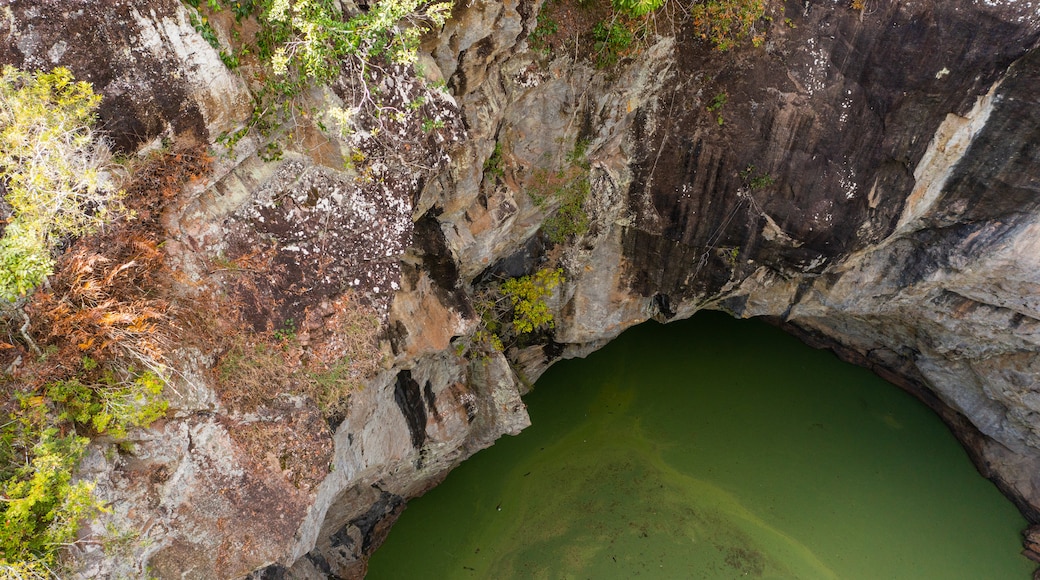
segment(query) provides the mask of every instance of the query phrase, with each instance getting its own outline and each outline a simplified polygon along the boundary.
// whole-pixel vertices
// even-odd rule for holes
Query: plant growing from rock
[[[118,439],[126,438],[128,429],[147,426],[165,414],[169,403],[161,398],[164,381],[152,371],[137,372],[131,368],[121,377],[112,368],[99,370],[97,361],[85,356],[82,360],[82,370],[74,376],[47,384],[44,388],[44,395],[61,408],[56,417],[58,421],[72,422],[98,434],[105,434]]]
[[[721,111],[728,99],[728,95],[724,92],[720,92],[713,97],[712,101],[708,104],[706,108],[708,111],[716,114],[716,123],[720,126],[724,125],[724,119]]]
[[[503,326],[499,319],[504,314],[499,312],[498,306],[501,299],[499,284],[493,284],[478,292],[473,301],[474,309],[480,319],[478,329],[466,337],[461,337],[453,343],[458,356],[476,357],[485,362],[491,354],[505,351],[505,346],[500,335],[503,331]]]
[[[575,54],[582,53],[599,68],[610,68],[617,64],[622,58],[639,52],[653,36],[652,16],[664,5],[664,0],[577,0],[577,4],[584,10],[576,12],[583,15],[569,18],[570,25],[564,33],[553,39],[553,44],[574,45]]]
[[[263,158],[272,160],[281,156],[281,148],[276,139],[280,134],[289,132],[304,119],[312,121],[323,131],[337,130],[345,134],[353,133],[364,119],[382,125],[382,119],[402,120],[412,114],[418,115],[427,132],[443,127],[443,119],[423,117],[414,100],[404,107],[389,106],[380,91],[378,79],[397,67],[415,65],[421,35],[432,28],[443,25],[450,12],[452,1],[402,0],[381,0],[354,14],[342,13],[340,1],[332,0],[209,0],[205,7],[210,11],[233,9],[236,23],[252,17],[256,22],[255,44],[243,47],[241,56],[255,55],[261,72],[253,78],[255,101],[253,114],[244,127],[218,138],[230,151],[246,136],[252,134],[267,142],[260,152]],[[309,91],[338,83],[346,95],[344,107],[321,111],[308,108],[301,98]],[[206,27],[200,0],[184,0],[193,10],[192,18],[199,23],[200,34],[218,50],[229,68],[235,68],[242,61],[238,53],[230,53]]]
[[[594,42],[593,47],[597,54],[596,63],[598,67],[607,67],[616,64],[621,55],[625,53],[635,42],[635,34],[630,28],[615,20],[610,22],[599,22],[593,27],[592,34]]]
[[[635,54],[662,29],[676,31],[690,21],[703,39],[712,42],[718,51],[726,51],[748,40],[757,48],[764,42],[765,34],[756,30],[756,23],[761,19],[769,20],[765,13],[766,0],[675,0],[668,2],[661,0],[548,0],[542,4],[535,28],[529,36],[531,48],[549,54],[564,47],[576,56],[583,56],[601,68],[613,67],[625,56]]]
[[[167,402],[160,397],[164,382],[149,371],[128,377],[117,377],[111,369],[101,369],[93,359],[84,356],[81,368],[71,377],[46,384],[40,391],[15,390],[13,399],[5,403],[8,412],[0,432],[0,517],[4,533],[0,537],[0,572],[6,567],[47,578],[56,565],[59,550],[75,539],[81,521],[106,510],[104,505],[92,496],[93,484],[84,480],[74,481],[73,475],[90,439],[86,435],[106,434],[111,437],[124,438],[130,428],[147,426],[165,413]]]
[[[38,287],[54,270],[53,252],[63,240],[95,231],[127,211],[122,203],[122,194],[114,184],[110,172],[112,168],[108,148],[93,128],[96,109],[101,99],[88,83],[75,81],[69,69],[57,68],[50,72],[27,73],[6,65],[0,74],[0,177],[8,210],[3,235],[0,239],[0,300],[12,303]]]
[[[92,499],[93,484],[85,481],[72,482],[72,472],[84,453],[88,439],[74,434],[62,435],[60,429],[36,418],[47,414],[38,408],[42,403],[32,398],[22,401],[27,410],[32,411],[8,422],[0,434],[0,492],[4,498],[0,505],[0,518],[4,532],[0,537],[0,571],[20,573],[9,578],[31,577],[50,578],[57,565],[58,549],[74,539],[80,521],[98,510],[100,506]]]
[[[538,51],[548,54],[552,52],[552,46],[549,39],[558,33],[559,26],[547,8],[551,0],[544,3],[536,19],[536,28],[530,32],[528,39],[531,47]]]
[[[756,168],[753,164],[749,164],[738,174],[747,187],[753,190],[766,188],[774,184],[775,180],[767,173],[756,172]]]
[[[410,64],[415,63],[420,36],[428,29],[427,21],[436,26],[443,25],[451,9],[451,2],[429,2],[422,0],[382,0],[370,6],[368,10],[344,20],[338,10],[339,3],[328,0],[271,0],[261,17],[271,34],[274,48],[269,58],[274,74],[282,76],[297,75],[319,82],[329,82],[339,75],[345,58],[363,80],[367,69],[376,65],[374,59],[383,56],[392,64]]]
[[[0,77],[0,170],[9,219],[0,243],[0,295],[26,318],[19,334],[40,360],[14,364],[6,370],[0,407],[0,529],[0,570],[24,577],[52,577],[61,548],[74,540],[81,521],[104,509],[92,496],[92,483],[74,480],[74,471],[92,435],[123,439],[130,428],[146,426],[165,412],[166,402],[160,397],[165,380],[153,371],[136,372],[134,362],[159,368],[162,364],[147,351],[156,342],[153,321],[161,309],[148,301],[128,300],[113,290],[140,271],[148,245],[140,239],[105,244],[111,252],[133,246],[137,257],[113,264],[111,259],[89,251],[92,232],[120,230],[120,218],[132,215],[110,177],[109,151],[92,126],[99,99],[88,83],[76,82],[67,68],[30,74],[7,66]],[[79,236],[71,250],[55,262],[58,247]],[[29,313],[39,329],[37,341],[28,336]],[[28,294],[49,279],[49,288],[29,298]],[[104,359],[81,355],[96,350]],[[36,346],[41,337],[47,343],[43,351]]]
[[[700,31],[701,37],[712,42],[718,51],[727,51],[749,38],[754,46],[760,46],[764,40],[764,34],[755,31],[755,23],[765,16],[765,5],[763,0],[708,0],[707,2],[695,4],[690,11],[694,24]]]
[[[492,152],[483,165],[483,171],[486,176],[490,175],[494,178],[500,178],[504,177],[505,173],[503,165],[503,153],[501,141],[496,141]]]
[[[588,140],[578,139],[572,149],[568,152],[563,166],[555,170],[539,169],[534,172],[532,182],[526,191],[536,206],[541,208],[556,204],[558,208],[543,222],[542,231],[550,241],[557,244],[564,243],[572,237],[583,235],[588,231],[589,217],[583,206],[591,192],[591,185],[588,174],[590,165],[586,159],[588,144]]]
[[[11,366],[0,379],[0,506],[0,577],[51,578],[60,570],[59,551],[74,540],[82,521],[106,510],[91,494],[92,484],[76,480],[74,473],[89,441],[123,444],[135,428],[146,427],[165,413],[168,404],[162,396],[167,365],[164,354],[171,331],[170,304],[163,296],[163,252],[158,248],[159,213],[185,182],[204,173],[208,157],[165,153],[137,164],[127,185],[125,217],[133,209],[139,219],[111,221],[101,232],[79,238],[57,259],[46,289],[28,298],[24,309],[31,315],[42,355]]]
[[[549,241],[559,244],[564,243],[572,237],[584,235],[589,229],[589,217],[583,206],[591,191],[591,186],[587,173],[579,175],[568,178],[566,174],[556,177],[564,179],[553,193],[561,203],[556,211],[543,222],[542,229]]]
[[[513,327],[517,334],[531,333],[538,329],[545,327],[552,328],[554,324],[554,318],[546,300],[552,294],[552,290],[564,280],[562,269],[551,269],[547,268],[540,270],[533,274],[509,279],[502,283],[501,288],[502,295],[512,303],[512,321]]]
[[[542,268],[532,274],[491,283],[478,292],[473,301],[474,307],[481,320],[476,331],[467,337],[460,338],[455,343],[456,354],[486,361],[490,355],[505,351],[507,347],[521,341],[523,335],[554,327],[554,316],[548,302],[555,288],[565,280],[562,268]]]
[[[631,18],[636,18],[645,16],[657,10],[664,4],[664,0],[611,0],[613,7],[618,11]]]

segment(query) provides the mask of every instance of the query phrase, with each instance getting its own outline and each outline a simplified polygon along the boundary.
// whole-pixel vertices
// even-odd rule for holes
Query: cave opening
[[[1034,566],[1020,554],[1020,532],[1028,523],[994,485],[982,477],[942,421],[919,401],[864,369],[840,361],[832,353],[811,348],[764,322],[736,320],[718,312],[702,312],[690,319],[666,325],[648,323],[632,329],[588,358],[560,361],[541,378],[526,398],[533,425],[516,437],[506,437],[459,466],[440,486],[410,504],[370,563],[369,578],[530,578],[534,577],[651,578],[1029,578]]]

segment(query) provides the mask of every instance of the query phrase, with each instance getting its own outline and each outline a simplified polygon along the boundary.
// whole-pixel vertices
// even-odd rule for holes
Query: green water
[[[1019,554],[1024,519],[990,482],[980,477],[946,427],[918,401],[866,371],[808,347],[764,323],[734,320],[717,313],[702,313],[690,320],[665,326],[649,324],[631,330],[585,360],[562,361],[549,370],[526,399],[534,425],[517,437],[505,437],[452,472],[443,484],[410,504],[371,562],[370,579],[744,578],[809,579],[1028,579],[1033,566]]]

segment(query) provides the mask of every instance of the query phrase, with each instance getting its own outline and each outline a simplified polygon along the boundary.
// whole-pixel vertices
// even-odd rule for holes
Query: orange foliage
[[[42,364],[30,364],[21,374],[23,379],[33,378],[32,383],[41,384],[77,368],[82,357],[87,355],[99,362],[121,359],[141,369],[162,367],[174,323],[170,274],[164,264],[165,254],[160,245],[165,237],[160,218],[166,206],[190,180],[198,179],[208,171],[209,158],[205,154],[181,152],[157,155],[135,170],[127,191],[127,203],[137,218],[116,222],[101,233],[78,239],[58,261],[55,272],[45,289],[38,291],[26,308],[32,322],[35,340],[51,354]]]

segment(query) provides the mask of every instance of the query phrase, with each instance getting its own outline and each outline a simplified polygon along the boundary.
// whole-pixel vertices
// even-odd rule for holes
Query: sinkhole
[[[559,362],[546,372],[526,398],[533,425],[516,437],[504,437],[454,470],[439,487],[411,502],[370,562],[368,579],[623,578],[930,579],[1029,578],[1034,566],[1021,554],[1020,532],[1028,523],[996,488],[976,471],[965,452],[937,416],[910,395],[861,368],[844,363],[827,351],[814,350],[764,322],[736,320],[719,313],[703,312],[688,320],[666,325],[648,323],[632,329],[589,357]]]

